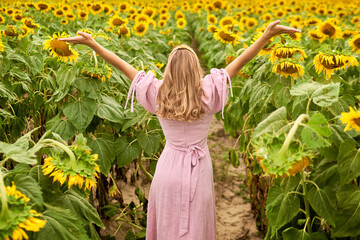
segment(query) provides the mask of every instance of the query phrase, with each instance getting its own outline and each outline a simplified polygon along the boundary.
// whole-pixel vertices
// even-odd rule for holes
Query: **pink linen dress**
[[[223,69],[211,69],[210,73],[202,79],[202,86],[206,96],[202,98],[207,112],[200,118],[192,122],[181,121],[159,118],[166,140],[166,144],[157,163],[155,174],[150,188],[148,208],[146,240],[216,240],[216,227],[215,202],[212,163],[207,144],[207,138],[212,117],[217,111],[223,110],[228,98],[228,89],[227,82],[231,83],[228,73]],[[129,91],[127,102],[132,94],[131,105],[131,111],[133,111],[133,104],[134,92],[139,103],[148,111],[155,114],[157,107],[156,101],[158,90],[163,81],[156,78],[150,70],[146,75],[144,71],[140,71],[134,78]]]

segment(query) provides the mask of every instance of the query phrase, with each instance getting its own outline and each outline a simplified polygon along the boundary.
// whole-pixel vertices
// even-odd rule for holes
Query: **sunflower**
[[[84,190],[91,190],[91,188],[96,187],[95,177],[98,177],[98,173],[100,172],[99,167],[95,162],[98,158],[97,154],[90,155],[90,151],[84,151],[87,153],[80,153],[81,157],[77,159],[77,162],[81,162],[81,164],[77,163],[75,166],[69,167],[71,165],[68,158],[55,157],[49,157],[44,160],[44,164],[42,167],[44,175],[49,175],[49,177],[53,177],[53,182],[58,181],[61,185],[68,181],[67,185],[69,189],[73,185],[78,185],[79,189],[82,189],[84,185]],[[74,152],[80,152],[75,150],[74,148]],[[68,164],[64,164],[64,162],[68,162]]]
[[[276,11],[275,14],[276,18],[280,18],[285,16],[286,12],[281,9],[280,9]]]
[[[60,19],[60,24],[65,25],[69,24],[68,23],[68,20],[66,19],[62,19],[61,21]]]
[[[113,8],[112,6],[108,4],[104,4],[103,7],[103,12],[104,12],[106,16],[110,14],[112,12]]]
[[[76,19],[75,15],[71,12],[65,14],[66,19],[71,20],[69,21],[74,21]]]
[[[234,46],[238,43],[238,39],[239,37],[235,34],[223,28],[222,28],[215,32],[213,38],[216,39],[217,39],[226,44],[232,44]]]
[[[310,31],[309,31],[308,35],[311,39],[319,41],[320,43],[325,40],[326,36],[321,32],[318,30],[314,29]]]
[[[121,25],[123,26],[119,26],[116,32],[117,35],[120,36],[125,35],[126,37],[130,37],[130,31],[127,27],[126,25]]]
[[[64,5],[61,5],[61,9],[65,12],[67,12],[71,10],[71,6],[70,6],[66,4],[62,4]]]
[[[143,9],[142,14],[144,14],[150,17],[151,18],[153,18],[156,14],[156,8],[150,7],[146,7],[148,8]]]
[[[216,26],[216,25],[208,25],[207,28],[208,32],[214,33],[219,30],[218,29]]]
[[[107,23],[111,25],[113,27],[121,26],[122,25],[126,25],[128,23],[128,19],[126,18],[124,19],[120,17],[116,14],[115,15],[111,17]]]
[[[140,14],[136,16],[135,20],[136,24],[138,22],[144,22],[148,24],[149,23],[151,19],[148,15],[144,14]]]
[[[170,14],[168,13],[164,14],[162,14],[160,15],[160,19],[163,20],[167,21],[170,17]]]
[[[319,25],[319,30],[325,35],[326,35],[331,38],[336,38],[340,30],[339,29],[331,20],[327,20]]]
[[[13,21],[18,22],[16,21],[21,21],[24,17],[20,14],[19,13],[17,14],[13,14],[12,17]]]
[[[161,70],[165,64],[165,63],[158,62],[155,64],[157,68]]]
[[[186,27],[187,23],[185,19],[186,18],[179,18],[176,23],[178,28],[180,28],[181,29]]]
[[[161,28],[165,26],[167,22],[166,20],[161,20],[158,22],[158,26]]]
[[[358,62],[355,57],[349,56],[341,53],[337,54],[327,54],[320,52],[314,57],[313,65],[314,63],[315,67],[315,68],[318,74],[320,74],[323,70],[325,73],[327,78],[330,79],[333,72],[338,69],[342,69],[349,66],[358,66]]]
[[[340,117],[341,122],[345,124],[347,124],[344,130],[345,131],[349,131],[347,130],[355,129],[358,133],[360,130],[360,112],[358,111],[355,112],[353,108],[350,105],[349,110],[350,108],[350,112],[342,112],[342,117]]]
[[[148,24],[144,22],[139,22],[135,24],[133,28],[135,35],[140,36],[144,36],[148,29]]]
[[[6,8],[5,14],[8,16],[12,16],[14,13],[15,12],[14,9],[10,8],[8,8],[7,10]]]
[[[171,29],[166,29],[168,30],[163,31],[165,30],[160,30],[159,33],[165,35],[169,35],[171,33]]]
[[[257,20],[255,18],[249,17],[251,18],[248,18],[246,22],[246,26],[248,29],[252,29],[252,28],[257,26],[258,24]]]
[[[102,5],[99,3],[95,3],[91,5],[90,10],[93,15],[96,15],[100,13],[103,9]]]
[[[267,14],[263,14],[260,18],[262,20],[266,22],[270,22],[271,21],[273,17],[272,18],[272,14],[266,13]]]
[[[304,68],[300,65],[295,62],[296,61],[288,60],[282,60],[274,65],[271,72],[279,74],[283,76],[288,77],[289,75],[293,78],[296,79],[304,74]]]
[[[129,10],[130,6],[130,4],[126,2],[124,2],[118,5],[120,6],[118,7],[119,11],[123,12],[127,12]]]
[[[4,36],[11,37],[15,37],[19,36],[22,32],[22,30],[18,27],[16,27],[11,25],[7,25],[7,27],[4,31]]]
[[[46,3],[42,2],[37,2],[39,3],[35,3],[35,6],[37,10],[41,11],[46,12],[50,10],[50,6]]]
[[[229,55],[226,57],[225,63],[226,61],[226,64],[229,64],[234,61],[237,57]]]
[[[341,32],[341,38],[344,39],[351,37],[355,35],[356,35],[357,31],[348,29],[345,29],[345,30]]]
[[[137,13],[137,9],[132,7],[131,6],[128,10],[128,13],[132,15],[133,14]]]
[[[336,14],[336,15],[338,18],[342,18],[346,17],[346,12],[344,11],[338,11]]]
[[[352,51],[354,51],[359,54],[360,54],[360,34],[355,35],[352,39],[351,38],[348,42],[352,49]]]
[[[0,13],[0,24],[4,24],[5,23],[5,19]]]
[[[356,16],[351,19],[351,23],[354,25],[360,22],[360,16]]]
[[[171,39],[168,43],[169,46],[175,47],[181,45],[181,41],[179,39],[177,43],[174,43]]]
[[[323,15],[321,16],[326,15],[327,11],[327,9],[323,7],[318,9],[316,10],[318,11],[316,11],[318,15]]]
[[[289,58],[292,58],[295,53],[299,53],[301,56],[298,60],[300,61],[305,59],[303,58],[307,58],[307,56],[303,50],[299,48],[293,47],[284,46],[280,46],[276,48],[271,52],[271,54],[270,61],[273,63],[278,60]]]
[[[175,19],[184,18],[185,18],[185,14],[180,10],[176,11],[174,18],[175,16]]]
[[[78,18],[79,18],[84,21],[88,20],[88,14],[89,16],[88,12],[81,10],[77,12],[77,14]]]
[[[106,79],[110,79],[112,75],[112,69],[108,66],[107,65],[104,67],[95,69],[95,68],[88,66],[84,67],[87,69],[85,70],[84,68],[81,72],[93,78],[100,79],[101,79],[103,83],[104,81],[105,83]],[[124,27],[126,26],[122,26],[119,28]]]
[[[2,227],[2,231],[0,233],[0,238],[6,240],[15,239],[19,240],[26,239],[30,239],[25,231],[32,232],[37,232],[46,225],[46,221],[38,218],[41,214],[32,209],[28,204],[31,199],[16,189],[16,186],[13,181],[11,186],[6,186],[5,189],[7,203],[8,207],[5,213],[7,218],[7,223]]]
[[[78,53],[71,48],[69,44],[63,41],[59,41],[58,38],[65,38],[69,36],[65,33],[59,34],[54,33],[52,38],[50,35],[48,40],[47,40],[43,43],[44,47],[44,49],[50,49],[51,51],[51,56],[52,54],[55,59],[55,57],[64,62],[71,61],[69,62],[77,61],[78,57]]]
[[[64,10],[60,9],[55,9],[53,12],[53,13],[56,17],[60,17],[64,16],[65,13]]]
[[[33,22],[33,20],[29,18],[23,18],[22,21],[25,26],[32,29],[34,28],[38,28],[41,26],[38,24]]]
[[[231,26],[235,25],[236,21],[230,16],[226,16],[222,18],[219,22],[220,27],[225,27],[223,26],[229,25]]]

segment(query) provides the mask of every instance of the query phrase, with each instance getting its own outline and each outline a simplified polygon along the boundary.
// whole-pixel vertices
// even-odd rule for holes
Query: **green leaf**
[[[332,237],[339,237],[360,236],[360,230],[359,226],[360,220],[360,190],[352,185],[350,183],[349,185],[345,185],[337,192],[338,200],[338,205],[336,209],[335,216],[335,220],[336,226],[332,232]]]
[[[241,134],[239,144],[239,150],[242,154],[246,149],[246,144],[248,140],[247,137],[246,132],[241,132]]]
[[[278,130],[285,125],[286,125],[286,107],[282,107],[271,113],[268,117],[258,124],[256,128],[254,130],[252,137],[256,138],[264,134],[265,133],[272,133]]]
[[[329,239],[325,234],[324,232],[314,232],[310,234],[310,236],[311,240],[327,240]]]
[[[57,198],[55,202],[51,202],[52,206],[56,206],[67,209],[71,210],[72,212],[77,214],[78,217],[82,220],[84,224],[89,223],[87,222],[93,223],[100,227],[104,227],[104,226],[95,208],[83,197],[77,193],[73,190],[69,189],[71,190],[66,191],[61,197]]]
[[[37,233],[33,235],[35,235],[34,239],[43,240],[47,240],[50,236],[52,240],[89,240],[89,238],[86,234],[85,230],[81,224],[79,224],[79,220],[74,213],[70,209],[66,209],[58,207],[54,207],[48,204],[45,206],[49,209],[42,213],[42,216],[46,222],[45,226]]]
[[[291,97],[292,96],[305,96],[306,98],[310,98],[315,91],[322,86],[320,84],[316,82],[305,82],[294,85],[290,90]]]
[[[113,98],[101,95],[102,102],[101,103],[97,103],[97,106],[96,115],[100,117],[109,121],[119,123],[123,123],[124,117],[124,115],[122,111],[123,107]]]
[[[156,153],[160,146],[160,139],[158,135],[159,134],[154,133],[150,134],[142,132],[137,136],[138,142],[139,144],[142,149],[144,149],[145,153],[149,155],[150,156],[155,153]]]
[[[92,99],[101,100],[100,87],[101,89],[101,81],[97,80],[99,79],[89,78],[91,77],[86,78],[83,76],[78,76],[72,83],[72,85],[76,87],[79,90],[86,94],[87,97]]]
[[[66,104],[63,110],[63,112],[65,115],[69,120],[79,131],[83,131],[90,123],[95,113],[96,109],[96,104],[95,100],[88,98],[85,97],[80,99],[73,102],[70,102]]]
[[[338,83],[329,83],[331,84],[324,85],[319,88],[313,93],[311,97],[313,100],[313,102],[319,106],[323,107],[327,107],[338,101],[338,99],[340,88],[340,84]]]
[[[343,185],[350,182],[355,178],[359,177],[360,175],[360,149],[356,149],[356,144],[353,140],[347,139],[340,145],[337,161],[338,161],[338,170],[340,177],[340,184]]]
[[[233,166],[233,167],[237,168],[239,165],[239,160],[237,155],[235,151],[235,149],[231,149],[229,153],[230,157],[230,161]]]
[[[126,166],[132,162],[135,158],[139,156],[141,152],[141,148],[137,142],[138,141],[134,141],[130,143],[129,143],[126,137],[122,136],[122,137],[117,139],[115,144],[119,147],[116,150],[117,163],[119,168],[122,167]]]
[[[140,202],[141,203],[145,203],[147,199],[146,198],[144,194],[140,188],[138,186],[135,191],[135,193],[137,196]]]
[[[330,146],[330,144],[331,144],[329,139],[327,139],[332,133],[331,129],[328,127],[328,123],[325,117],[320,113],[317,113],[312,116],[310,120],[304,127],[301,133],[301,136],[303,141],[308,147],[313,148],[317,148]]]
[[[61,119],[57,114],[55,117],[48,121],[47,121],[46,125],[46,129],[49,130],[50,130],[60,135],[62,139],[66,140],[66,141],[73,137],[76,134],[77,130],[74,126],[70,121],[69,119]]]
[[[308,192],[307,197],[308,200],[311,206],[316,212],[318,215],[322,217],[329,223],[333,226],[335,226],[335,221],[334,210],[333,210],[335,205],[333,201],[332,195],[327,193],[327,188],[321,189],[322,188],[311,187]]]
[[[63,64],[62,64],[58,71],[56,75],[56,81],[59,87],[62,92],[67,92],[70,86],[70,85],[74,80],[76,76],[77,70],[77,68]]]
[[[107,176],[110,169],[115,158],[114,143],[112,139],[105,136],[101,138],[98,138],[94,139],[90,138],[88,140],[88,144],[91,149],[92,149],[92,153],[97,153],[98,155],[98,162],[101,173],[102,173]]]
[[[20,174],[17,174],[14,179],[15,184],[18,190],[29,198],[30,198],[32,202],[40,206],[42,206],[44,201],[43,200],[41,189],[37,182],[32,178],[32,177]]]
[[[16,144],[12,144],[1,142],[0,143],[0,153],[4,153],[6,157],[20,163],[32,164],[36,164],[37,162],[36,158],[35,153],[31,151],[27,151],[20,147],[15,145]]]
[[[268,196],[266,202],[266,214],[268,218],[269,225],[278,229],[283,226],[295,217],[298,213],[300,209],[300,201],[298,197],[293,194],[287,194],[287,192],[282,192],[279,186],[274,185],[269,189]]]
[[[276,107],[278,108],[282,106],[286,106],[291,100],[291,96],[289,91],[289,87],[288,86],[284,86],[279,82],[277,82],[273,88],[273,92],[275,93],[274,98],[274,102]]]
[[[303,230],[300,230],[292,227],[290,228],[289,228],[284,231],[283,231],[282,235],[284,239],[285,240],[311,240],[311,239],[307,232],[302,229]]]

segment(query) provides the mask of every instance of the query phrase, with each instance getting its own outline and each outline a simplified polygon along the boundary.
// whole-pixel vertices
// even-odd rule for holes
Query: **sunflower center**
[[[21,20],[22,18],[22,16],[20,15],[16,15],[15,18],[17,20]]]
[[[79,15],[82,17],[86,17],[86,13],[83,12]]]
[[[95,11],[99,11],[101,8],[102,7],[98,4],[96,4],[92,6],[92,9]]]
[[[121,10],[125,10],[126,9],[126,5],[124,4],[123,3],[120,7]]]
[[[146,10],[145,13],[147,15],[150,17],[152,16],[153,12],[152,10]]]
[[[249,27],[251,27],[255,25],[255,23],[251,21],[249,21],[248,24]]]
[[[282,65],[278,65],[277,68],[278,72],[281,72],[290,74],[297,73],[298,71],[298,69],[294,66],[296,65],[290,64],[292,65],[287,65],[283,67],[280,66]]]
[[[63,11],[61,10],[59,10],[55,13],[58,15],[63,15]]]
[[[56,39],[55,39],[50,42],[50,45],[53,51],[56,52],[57,55],[62,56],[71,56],[72,54],[69,47],[66,43],[67,42],[60,41]]]
[[[322,32],[326,35],[331,36],[333,36],[334,35],[336,31],[335,28],[331,25],[327,23],[324,27]]]
[[[353,120],[357,126],[360,126],[360,118],[353,118]]]
[[[30,28],[34,28],[35,26],[35,24],[34,26],[30,20],[25,20],[25,25]]]
[[[41,3],[37,6],[42,10],[44,10],[48,8],[48,5],[46,4]]]
[[[354,46],[355,44],[356,48],[360,48],[360,38],[356,39],[354,42]]]
[[[230,20],[227,20],[223,21],[223,25],[232,25],[233,21],[232,23],[232,20],[228,19]]]
[[[322,37],[317,34],[313,33],[312,32],[311,37],[318,40],[322,38]]]
[[[145,31],[145,27],[142,25],[141,25],[137,27],[137,32],[141,33]]]
[[[287,52],[276,52],[275,55],[276,57],[281,58],[291,58],[293,55],[293,53]]]
[[[321,62],[324,67],[328,69],[334,69],[339,68],[343,66],[344,66],[345,62],[342,59],[337,63],[335,56],[333,56],[335,55],[331,56],[331,59],[333,63],[330,63],[329,58],[327,62],[324,58],[323,58]]]
[[[113,25],[117,26],[121,25],[125,23],[122,19],[118,18],[115,18],[112,23],[113,23]]]
[[[221,8],[222,6],[222,2],[218,1],[217,1],[213,4],[215,8]]]
[[[5,30],[4,32],[6,36],[12,36],[10,37],[14,36],[18,36],[19,34],[16,32],[12,30]]]
[[[218,33],[220,34],[219,35],[221,38],[222,39],[226,41],[230,42],[236,39],[234,38],[236,37],[230,36],[232,35],[223,31],[222,31]]]

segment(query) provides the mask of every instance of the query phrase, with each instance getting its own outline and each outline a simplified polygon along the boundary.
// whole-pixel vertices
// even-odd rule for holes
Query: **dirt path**
[[[224,132],[223,127],[223,123],[214,117],[210,129],[208,140],[208,144],[213,163],[215,188],[217,224],[217,240],[256,240],[261,239],[257,235],[256,223],[250,211],[251,206],[248,200],[249,196],[246,184],[246,169],[242,160],[238,168],[234,168],[228,160],[228,152],[234,145],[236,139],[231,139]],[[138,205],[138,200],[135,194],[136,186],[120,181],[119,185],[126,205],[133,201]],[[113,235],[119,226],[119,222],[111,220],[104,222],[106,229],[102,231],[102,235]],[[139,183],[146,197],[148,198],[150,183],[140,173]],[[120,240],[125,239],[126,232],[131,229],[127,224],[123,224],[121,228],[117,232],[115,239]],[[135,168],[130,168],[127,174],[129,179]]]

